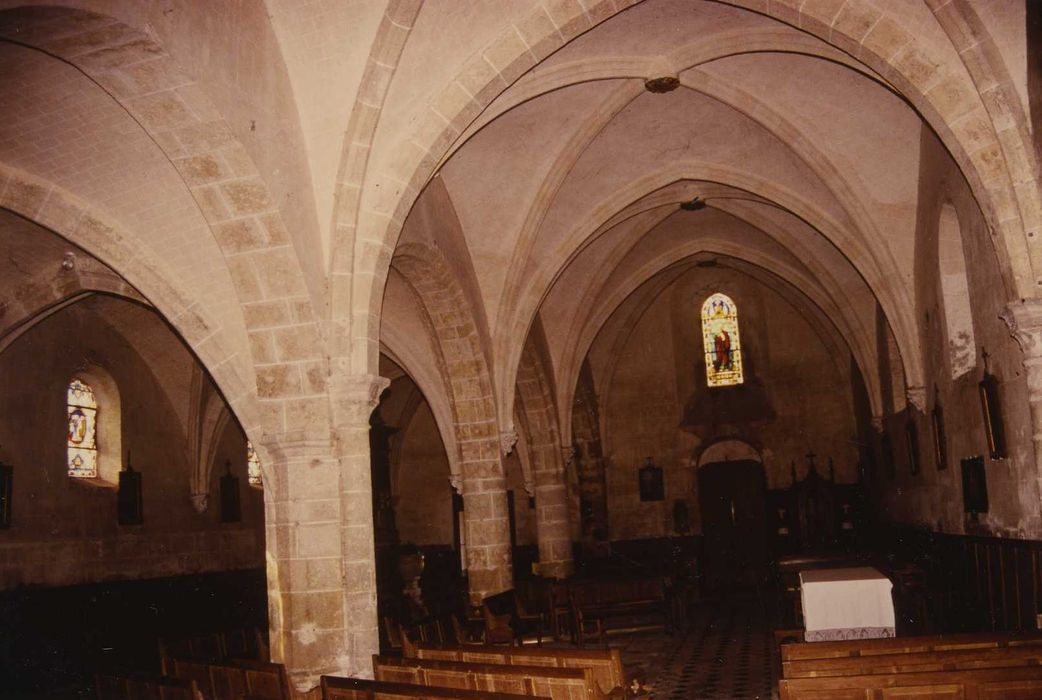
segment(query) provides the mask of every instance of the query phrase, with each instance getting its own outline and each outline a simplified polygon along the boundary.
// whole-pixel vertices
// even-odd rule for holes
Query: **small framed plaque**
[[[643,465],[639,470],[639,492],[641,501],[664,501],[663,471],[662,468],[654,464],[649,456]]]

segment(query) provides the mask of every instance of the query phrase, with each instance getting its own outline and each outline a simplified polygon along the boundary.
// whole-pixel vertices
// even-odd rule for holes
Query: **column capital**
[[[562,445],[561,450],[563,462],[565,467],[569,466],[574,462],[576,454],[576,450],[574,446],[570,445]]]
[[[925,413],[927,397],[927,392],[925,386],[910,386],[906,388],[906,396],[908,403],[914,407],[919,413]]]
[[[333,382],[333,390],[336,400],[340,400],[366,404],[371,412],[378,405],[381,393],[389,386],[390,380],[378,375],[364,374],[354,374],[335,378]]]
[[[390,380],[376,375],[359,374],[353,375],[334,376],[330,392],[333,409],[334,427],[339,428],[351,425],[358,426],[368,426],[370,416],[379,403],[381,393],[389,386]]]
[[[458,495],[463,495],[463,475],[460,473],[450,471],[449,481],[452,488]]]
[[[1042,358],[1042,299],[1024,299],[1008,305],[1007,309],[1000,316],[1006,323],[1012,336],[1021,348],[1025,360]]]
[[[884,428],[884,415],[873,415],[870,420],[872,427],[876,433],[882,433]]]
[[[501,452],[505,456],[510,454],[513,450],[519,439],[519,435],[515,429],[511,428],[507,430],[501,431],[499,435]]]

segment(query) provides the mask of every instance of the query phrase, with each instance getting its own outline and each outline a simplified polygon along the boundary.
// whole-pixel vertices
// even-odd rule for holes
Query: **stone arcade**
[[[782,491],[812,473],[863,489],[867,524],[914,527],[942,536],[1042,540],[1042,210],[1037,142],[1042,84],[1039,3],[1016,0],[221,0],[58,0],[44,7],[0,0],[0,462],[13,467],[9,526],[0,530],[0,589],[14,601],[19,591],[265,569],[271,649],[300,693],[315,687],[321,674],[372,676],[371,655],[378,650],[377,577],[383,543],[463,551],[470,601],[511,588],[516,575],[569,576],[576,561],[630,543],[698,540],[713,526],[705,489]],[[66,389],[73,378],[89,383],[96,396],[97,476],[69,476]],[[116,488],[128,451],[143,482],[143,525],[117,525]],[[960,460],[984,456],[989,508],[966,513]],[[702,303],[718,292],[734,305],[739,333],[703,337]],[[996,381],[998,405],[1006,450],[989,446],[979,393],[985,375]],[[239,522],[222,522],[221,477],[241,479]],[[707,387],[725,352],[741,356],[741,384]],[[757,568],[707,554],[707,574],[732,582]],[[372,477],[370,427],[378,405],[387,472]],[[247,486],[246,439],[260,459],[264,488]],[[703,467],[729,461],[747,465],[749,482]]]

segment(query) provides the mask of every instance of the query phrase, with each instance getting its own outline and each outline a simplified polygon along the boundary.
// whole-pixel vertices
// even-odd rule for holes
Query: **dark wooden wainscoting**
[[[93,672],[159,671],[158,637],[208,633],[225,629],[267,627],[267,589],[264,569],[247,570],[132,581],[119,581],[55,588],[24,588],[0,593],[0,698],[72,697],[93,697]]]
[[[1042,610],[1042,541],[942,534],[907,528],[896,528],[886,537],[887,545],[880,548],[893,562],[911,562],[923,575],[922,593],[927,626],[938,632],[997,630],[1037,630],[1036,617]],[[895,596],[900,593],[895,585]]]

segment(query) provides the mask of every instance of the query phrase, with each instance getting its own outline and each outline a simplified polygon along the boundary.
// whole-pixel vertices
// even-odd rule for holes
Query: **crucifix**
[[[808,469],[809,473],[816,473],[816,466],[814,462],[817,455],[811,450],[807,453],[806,457],[808,465]]]

